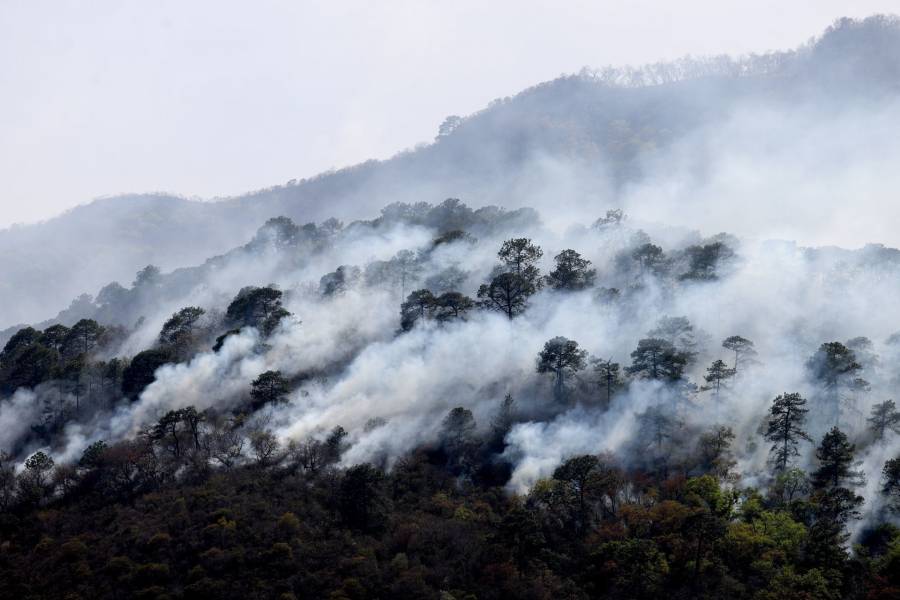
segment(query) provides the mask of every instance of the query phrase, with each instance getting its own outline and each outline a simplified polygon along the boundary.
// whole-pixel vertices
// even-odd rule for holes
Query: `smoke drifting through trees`
[[[897,254],[888,250],[814,251],[781,244],[732,243],[710,278],[683,277],[696,267],[689,257],[710,243],[697,234],[650,226],[640,231],[626,220],[557,234],[544,228],[533,213],[469,209],[455,200],[438,206],[390,207],[375,221],[301,227],[274,219],[248,246],[217,261],[215,270],[197,269],[190,287],[162,273],[140,282],[107,315],[143,306],[165,297],[171,308],[133,328],[123,329],[96,348],[88,324],[77,326],[78,336],[51,329],[11,340],[10,353],[24,352],[42,338],[49,348],[68,338],[80,354],[109,363],[124,350],[145,348],[125,364],[120,386],[130,402],[99,395],[100,384],[89,395],[57,394],[54,376],[3,404],[5,411],[51,427],[41,434],[23,426],[5,445],[23,458],[42,446],[61,461],[74,458],[93,440],[114,441],[136,435],[171,412],[190,408],[224,416],[243,412],[252,418],[243,430],[245,452],[265,462],[274,442],[305,444],[340,425],[349,433],[340,456],[347,466],[370,460],[388,467],[414,446],[438,440],[444,416],[456,406],[470,411],[480,435],[485,433],[507,392],[516,398],[516,420],[506,426],[504,458],[513,466],[510,489],[524,491],[571,455],[607,451],[633,467],[672,470],[696,456],[727,479],[770,486],[792,466],[811,465],[813,445],[777,436],[777,421],[767,421],[771,402],[788,388],[818,403],[804,430],[816,441],[835,424],[863,442],[860,448],[887,446],[877,472],[896,448],[890,411],[877,407],[897,372],[872,356],[893,352],[892,344],[872,342],[866,372],[843,343],[821,341],[880,335],[896,326],[876,307],[877,298],[897,295],[896,280],[882,275],[898,268]],[[539,283],[561,252],[542,249],[571,247],[597,270],[592,283],[569,288]],[[504,275],[519,278],[532,291],[512,315],[482,298],[480,310],[470,298]],[[437,295],[421,285],[449,269],[456,273],[457,289]],[[781,453],[772,463],[758,431],[765,423]],[[839,383],[861,373],[871,380],[866,391]],[[664,239],[649,269],[642,249]],[[219,463],[238,461],[225,440]],[[862,510],[874,515],[882,506],[875,496]],[[322,282],[332,272],[360,274]],[[871,435],[866,417],[877,419]],[[856,291],[846,294],[848,277]]]
[[[803,500],[817,505],[809,523],[822,548],[839,547],[849,529],[888,518],[897,498],[897,418],[889,398],[897,387],[900,323],[884,302],[900,296],[900,251],[875,245],[852,251],[716,234],[719,221],[696,218],[697,231],[671,225],[667,206],[674,203],[665,177],[649,178],[614,195],[565,161],[540,156],[542,185],[524,195],[541,209],[469,208],[459,200],[391,204],[372,221],[300,223],[273,217],[247,244],[194,268],[165,273],[151,266],[141,270],[130,288],[110,283],[93,299],[74,303],[71,327],[47,326],[15,333],[1,355],[0,445],[24,474],[19,485],[26,503],[39,505],[64,487],[47,483],[54,466],[71,464],[101,440],[131,457],[133,440],[149,439],[161,449],[161,470],[175,472],[189,461],[226,469],[252,462],[265,469],[286,461],[314,473],[330,464],[350,468],[340,490],[352,526],[366,529],[378,518],[377,495],[357,514],[348,499],[382,485],[380,472],[364,462],[390,471],[410,452],[424,446],[440,453],[447,471],[464,483],[476,477],[476,464],[506,465],[496,476],[510,492],[530,493],[537,503],[577,498],[563,520],[574,532],[591,528],[589,485],[601,476],[615,482],[617,468],[658,478],[710,475],[729,491],[750,485],[785,506]],[[735,139],[691,139],[646,161],[664,160],[684,149],[724,148],[745,157],[752,119],[737,111],[727,121]],[[705,168],[701,196],[723,192],[722,179],[733,173],[715,157]],[[690,490],[714,508],[720,499],[700,480]],[[817,123],[813,131],[838,135],[857,121],[840,121],[834,128]],[[810,191],[788,178],[779,194]],[[895,124],[891,101],[874,113]],[[612,208],[620,199],[644,218]],[[796,123],[772,134],[776,139],[796,132]],[[750,220],[773,219],[763,207]],[[596,492],[614,504],[622,495]],[[707,526],[725,517],[714,509]],[[562,195],[578,208],[554,202]],[[865,470],[865,481],[850,476]]]

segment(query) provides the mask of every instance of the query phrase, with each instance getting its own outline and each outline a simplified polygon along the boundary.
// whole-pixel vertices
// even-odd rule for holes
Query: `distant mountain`
[[[722,57],[654,65],[638,69],[608,69],[562,77],[494,102],[484,110],[465,118],[448,120],[435,142],[384,161],[374,161],[232,198],[203,202],[159,194],[127,195],[94,201],[43,223],[0,230],[0,327],[41,320],[59,311],[82,292],[94,293],[113,279],[127,285],[139,267],[152,263],[166,270],[197,263],[245,242],[268,218],[282,214],[302,223],[334,216],[344,219],[372,217],[377,208],[393,202],[434,202],[457,196],[473,206],[497,204],[512,208],[535,204],[532,196],[546,178],[564,171],[575,184],[567,193],[590,198],[613,194],[622,186],[649,176],[657,166],[647,158],[698,130],[725,118],[737,105],[767,103],[787,108],[812,102],[823,109],[844,107],[848,102],[876,102],[900,93],[900,25],[896,18],[876,16],[863,21],[841,20],[816,40],[798,50],[737,59]]]

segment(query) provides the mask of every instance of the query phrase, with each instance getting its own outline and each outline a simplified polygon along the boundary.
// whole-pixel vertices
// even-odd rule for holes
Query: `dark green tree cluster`
[[[47,453],[35,453],[13,477],[13,495],[0,485],[0,533],[4,541],[0,572],[0,596],[31,598],[84,597],[105,598],[395,598],[399,599],[626,598],[845,599],[891,598],[900,583],[897,567],[900,530],[889,526],[865,531],[853,557],[841,545],[859,502],[853,491],[853,447],[837,429],[826,435],[816,453],[818,466],[804,487],[802,473],[784,472],[782,497],[724,486],[722,472],[730,470],[732,434],[726,427],[711,431],[697,443],[697,452],[666,474],[645,471],[601,453],[567,456],[548,478],[537,480],[526,494],[510,494],[497,471],[499,452],[489,450],[495,432],[480,431],[469,409],[454,407],[441,422],[438,442],[417,447],[386,469],[377,463],[338,467],[346,432],[338,428],[326,437],[282,445],[271,433],[188,407],[170,412],[133,442],[91,444],[75,464],[59,466]],[[507,429],[512,402],[505,402],[494,423]],[[896,494],[897,460],[884,467],[893,474],[891,493]],[[0,455],[0,483],[9,471]],[[222,457],[219,470],[208,467],[214,457]]]
[[[273,286],[259,288],[255,287],[248,287],[243,289],[228,306],[225,315],[226,324],[234,328],[249,327],[255,327],[265,335],[271,334],[284,318],[291,315],[282,305],[283,292]]]
[[[452,291],[445,292],[437,296],[427,289],[422,289],[412,292],[401,306],[401,326],[404,331],[409,331],[419,321],[425,319],[441,322],[447,322],[459,319],[464,319],[469,311],[475,307],[475,302],[470,298],[458,292]]]

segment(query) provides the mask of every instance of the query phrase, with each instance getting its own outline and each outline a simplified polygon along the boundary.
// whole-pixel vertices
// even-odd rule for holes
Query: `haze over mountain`
[[[691,59],[639,68],[587,70],[535,86],[466,117],[447,116],[432,143],[398,155],[231,198],[203,202],[155,193],[100,199],[44,223],[0,232],[0,324],[31,321],[0,330],[0,598],[193,599],[297,598],[431,600],[574,599],[883,600],[900,595],[900,411],[894,397],[900,383],[900,202],[900,18],[874,17],[861,21],[843,19],[807,45],[758,57]]]
[[[243,243],[269,217],[282,214],[303,223],[333,216],[346,220],[372,216],[380,207],[394,201],[436,201],[457,196],[473,206],[487,205],[553,207],[545,218],[558,227],[572,221],[580,206],[622,206],[632,215],[710,231],[727,228],[743,236],[795,238],[802,243],[858,246],[867,242],[900,243],[890,219],[871,210],[876,205],[895,211],[897,140],[889,133],[898,116],[896,92],[900,83],[900,34],[895,20],[877,17],[862,22],[842,21],[813,43],[795,50],[745,58],[690,59],[638,69],[604,70],[565,76],[495,102],[481,112],[450,123],[432,144],[402,153],[387,161],[375,161],[231,198],[202,202],[160,194],[130,195],[98,200],[43,223],[0,231],[0,327],[47,318],[81,293],[92,293],[114,279],[126,284],[137,269],[151,262],[166,270],[195,263]]]

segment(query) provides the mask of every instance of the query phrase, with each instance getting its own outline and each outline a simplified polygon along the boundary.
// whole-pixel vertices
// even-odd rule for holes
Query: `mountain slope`
[[[202,202],[161,194],[131,195],[99,200],[43,223],[0,230],[0,327],[42,319],[66,306],[71,298],[117,279],[126,284],[135,270],[151,262],[167,270],[197,262],[242,243],[269,217],[282,214],[302,223],[334,216],[345,219],[364,218],[390,202],[436,202],[447,197],[460,197],[471,205],[540,206],[546,202],[614,201],[623,186],[653,178],[663,167],[654,160],[680,141],[720,123],[742,106],[771,105],[791,116],[796,107],[814,104],[825,112],[895,98],[900,87],[900,26],[895,18],[875,17],[862,21],[842,20],[815,42],[797,50],[744,59],[688,60],[636,70],[609,70],[564,77],[501,100],[467,118],[433,144],[381,161],[371,161],[332,173],[214,202]]]

